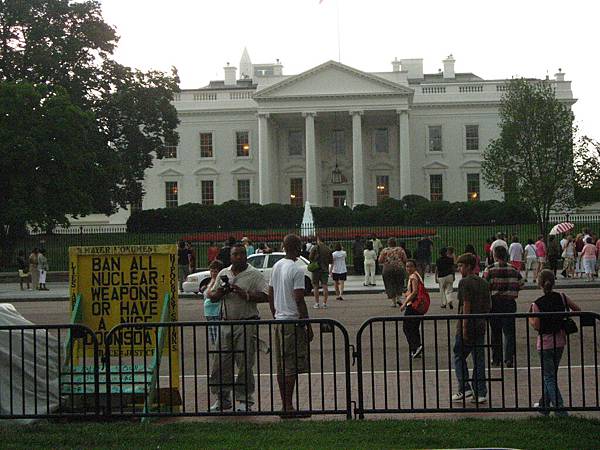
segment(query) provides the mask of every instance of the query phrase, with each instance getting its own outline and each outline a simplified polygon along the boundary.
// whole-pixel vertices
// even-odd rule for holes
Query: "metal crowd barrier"
[[[121,355],[127,352],[130,356],[108,356],[106,372],[115,373],[115,366],[120,368],[118,377],[110,376],[108,390],[113,393],[109,410],[111,415],[148,417],[157,416],[260,415],[282,415],[294,416],[342,414],[351,419],[352,413],[350,375],[350,345],[347,331],[338,321],[326,319],[312,319],[297,321],[261,320],[128,324],[121,324],[111,330],[106,339],[106,355]],[[291,326],[295,331],[281,347],[285,362],[295,366],[301,359],[302,335],[299,328],[310,324],[315,336],[307,349],[308,365],[303,373],[295,375],[296,387],[293,395],[294,413],[282,413],[276,354],[276,328],[283,324]],[[148,340],[160,341],[162,331],[164,348],[162,359],[147,352],[126,351],[128,346],[120,336],[131,331],[142,332]],[[177,342],[181,359],[176,360],[169,350]],[[215,405],[216,400],[223,400],[225,404]],[[286,371],[285,364],[280,371]]]
[[[408,322],[406,317],[378,317],[367,320],[360,328],[357,335],[358,406],[355,413],[361,418],[368,414],[464,412],[506,412],[537,411],[542,413],[569,411],[600,411],[600,402],[597,330],[600,314],[586,312],[540,313],[484,314],[467,316],[449,315],[409,316],[408,320],[420,320],[419,332],[424,351],[416,358],[412,358],[402,328]],[[572,317],[578,326],[578,332],[566,336],[566,343],[557,373],[558,385],[564,400],[563,406],[547,405],[543,388],[544,361],[538,357],[536,347],[537,332],[528,323],[529,317],[552,317]],[[474,402],[472,397],[452,398],[459,393],[454,353],[464,351],[464,344],[456,343],[456,326],[460,318],[485,319],[486,333],[481,348],[485,364],[483,380],[477,380],[473,372],[473,360],[470,355],[467,359],[469,370],[468,381],[473,385],[484,381],[485,401]],[[514,321],[516,334],[515,356],[513,364],[502,361],[497,367],[492,364],[492,341],[489,321],[499,319]],[[550,345],[554,351],[561,344],[554,341]]]
[[[95,334],[85,326],[69,324],[59,325],[30,325],[0,326],[0,385],[5,389],[0,388],[0,419],[31,419],[88,416],[99,416],[101,407],[98,385],[99,377],[98,342]],[[80,357],[74,356],[73,345],[79,345],[82,352]]]

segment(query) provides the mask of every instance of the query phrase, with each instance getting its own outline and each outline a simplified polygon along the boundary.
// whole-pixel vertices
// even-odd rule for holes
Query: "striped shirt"
[[[518,297],[518,293],[524,283],[520,272],[510,265],[505,262],[497,262],[485,269],[483,276],[488,282],[491,296],[498,295],[515,299]]]

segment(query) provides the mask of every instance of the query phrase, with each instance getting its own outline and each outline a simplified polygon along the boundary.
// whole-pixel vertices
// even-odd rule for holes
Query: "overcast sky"
[[[393,0],[321,0],[267,0],[244,1],[240,0],[101,0],[106,21],[116,27],[121,38],[116,55],[119,62],[139,68],[168,70],[172,65],[178,68],[182,88],[204,87],[210,79],[223,79],[223,66],[228,62],[237,67],[244,47],[248,48],[253,63],[267,63],[279,58],[284,66],[284,74],[296,74],[331,59],[338,60],[337,12],[339,8],[341,62],[364,71],[390,71],[393,58],[423,58],[425,73],[436,73],[442,66],[442,61],[450,52],[456,58],[456,72],[472,72],[486,79],[508,78],[515,76],[544,78],[547,74],[552,78],[560,66],[572,84],[573,93],[578,100],[574,107],[576,122],[583,133],[600,141],[600,122],[598,116],[600,101],[599,75],[600,63],[598,23],[600,16],[600,2],[576,0],[567,1],[509,0],[494,2],[470,0],[431,0],[424,2]]]

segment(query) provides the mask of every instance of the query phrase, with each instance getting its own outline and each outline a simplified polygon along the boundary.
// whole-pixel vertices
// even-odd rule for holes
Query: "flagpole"
[[[340,41],[340,23],[339,4],[339,0],[336,0],[337,16],[337,30],[338,50],[338,62],[342,63],[341,62],[341,58]]]

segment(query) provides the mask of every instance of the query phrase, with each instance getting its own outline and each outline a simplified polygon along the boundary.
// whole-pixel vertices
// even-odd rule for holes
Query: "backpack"
[[[418,286],[417,295],[416,299],[411,302],[411,306],[417,313],[421,315],[425,315],[428,311],[431,303],[430,296],[426,288],[422,279],[419,274],[418,278],[419,280]]]

